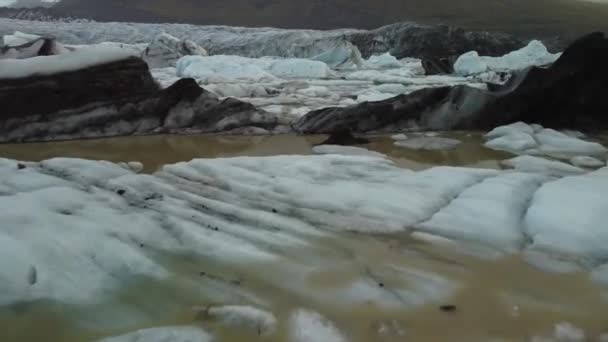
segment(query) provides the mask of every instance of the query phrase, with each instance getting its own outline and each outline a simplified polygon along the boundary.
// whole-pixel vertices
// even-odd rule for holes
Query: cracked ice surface
[[[608,200],[608,168],[563,178],[539,172],[502,171],[452,167],[439,167],[417,172],[399,168],[383,157],[329,155],[315,156],[244,157],[219,159],[201,159],[166,166],[153,175],[136,174],[127,167],[107,162],[60,158],[34,163],[24,163],[3,159],[0,163],[0,305],[6,305],[26,301],[49,300],[76,305],[87,305],[113,298],[121,288],[140,279],[150,282],[163,282],[170,278],[181,279],[167,263],[165,256],[181,256],[205,261],[221,269],[241,266],[268,265],[257,270],[257,275],[275,287],[310,300],[344,307],[371,302],[383,307],[413,307],[448,296],[459,288],[459,281],[418,268],[389,262],[376,264],[345,251],[335,237],[342,232],[397,234],[424,234],[428,238],[490,247],[507,254],[525,250],[568,261],[593,271],[593,280],[604,283],[608,255],[606,244],[608,238],[603,227]],[[219,291],[227,305],[234,301],[264,306],[264,301],[233,284],[239,279],[224,282],[218,277],[205,282],[201,291]],[[343,278],[342,284],[319,291],[309,288],[307,279],[323,272],[333,273],[350,267],[366,269],[365,273]],[[250,316],[229,312],[230,322]],[[383,279],[391,279],[391,287],[378,287]],[[336,242],[330,247],[318,244],[319,240]]]

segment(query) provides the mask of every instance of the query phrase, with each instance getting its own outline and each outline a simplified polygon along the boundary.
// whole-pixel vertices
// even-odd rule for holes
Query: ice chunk
[[[368,156],[373,157],[386,158],[386,155],[381,153],[369,150],[365,148],[358,147],[352,146],[330,145],[319,145],[312,148],[314,154],[330,154],[353,155]]]
[[[533,241],[532,245],[533,249],[546,250],[555,253],[563,254],[585,264],[594,264],[608,257],[608,247],[604,241],[608,241],[608,232],[605,228],[605,212],[608,205],[608,196],[604,196],[608,190],[608,167],[584,175],[565,177],[555,181],[546,183],[537,191],[533,198],[524,220],[527,232]]]
[[[528,150],[534,148],[538,146],[537,142],[534,137],[527,133],[523,132],[514,132],[496,138],[489,141],[484,144],[486,147],[497,150],[501,150],[513,152],[520,152]]]
[[[378,69],[400,68],[404,66],[400,61],[387,52],[381,55],[372,55],[369,59],[365,61],[365,65],[369,68]]]
[[[397,96],[397,94],[383,93],[378,92],[374,91],[370,91],[364,93],[357,96],[357,102],[373,102],[382,101]]]
[[[559,161],[550,160],[543,158],[531,156],[520,156],[512,159],[502,161],[501,164],[507,167],[513,168],[519,171],[525,172],[538,173],[554,176],[560,176],[581,174],[585,172],[585,170]]]
[[[525,123],[520,121],[512,124],[497,127],[492,130],[485,135],[486,138],[491,139],[496,138],[514,133],[525,133],[531,135],[535,132],[535,128]]]
[[[602,167],[606,165],[606,162],[602,160],[595,158],[587,156],[576,156],[572,158],[571,157],[570,161],[573,165],[581,167],[594,168]]]
[[[456,74],[466,76],[479,74],[487,72],[489,69],[489,67],[482,57],[475,51],[471,51],[462,55],[458,58],[454,64],[454,69]]]
[[[42,38],[41,36],[33,34],[24,33],[19,31],[15,31],[13,35],[4,35],[3,38],[4,46],[14,47],[29,43],[30,42]]]
[[[214,340],[212,335],[197,327],[189,326],[178,326],[174,327],[163,327],[144,329],[133,332],[123,335],[101,339],[97,342],[211,342]]]
[[[0,60],[0,79],[5,79],[22,78],[37,75],[46,75],[77,70],[101,64],[113,62],[135,56],[131,50],[102,46],[90,46],[92,47],[82,49],[59,55],[45,56],[41,56],[24,59],[8,59]]]
[[[398,141],[394,143],[396,146],[419,150],[443,150],[450,149],[454,148],[461,143],[459,140],[447,138],[437,137],[428,137],[416,137],[401,141]]]
[[[552,129],[544,129],[537,133],[536,134],[536,138],[540,144],[540,150],[544,153],[549,155],[560,156],[584,155],[591,156],[602,156],[608,151],[605,147],[598,143],[585,141],[577,138],[572,137]]]
[[[348,340],[333,323],[318,313],[308,310],[300,309],[291,314],[289,322],[289,342],[347,342]]]
[[[531,126],[521,122],[498,127],[485,135],[488,140],[485,144],[486,147],[499,150],[503,150],[518,154],[537,154],[546,155],[557,158],[569,159],[574,156],[604,156],[608,151],[605,147],[598,143],[586,141],[564,133],[551,129],[546,129],[539,125],[535,125]]]
[[[561,53],[552,54],[548,52],[547,48],[538,40],[532,40],[526,47],[509,53],[501,57],[480,57],[477,52],[473,51],[465,53],[458,58],[454,64],[454,69],[456,74],[464,76],[480,74],[489,71],[500,71],[507,72],[525,69],[531,66],[542,66],[550,64],[556,61],[561,55]]]
[[[397,135],[393,135],[392,134],[391,139],[399,141],[402,140],[407,140],[408,138],[409,137],[405,134],[395,134]]]

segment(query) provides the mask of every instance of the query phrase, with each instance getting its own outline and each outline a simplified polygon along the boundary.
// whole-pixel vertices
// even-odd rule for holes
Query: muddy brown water
[[[219,277],[242,279],[241,289],[263,299],[279,318],[280,324],[277,334],[264,338],[197,319],[193,306],[215,304],[213,295],[205,294],[181,283],[170,281],[160,284],[143,281],[126,288],[111,302],[89,307],[75,309],[51,303],[29,303],[0,308],[0,341],[54,341],[79,342],[153,326],[192,324],[203,327],[224,341],[278,342],[287,341],[287,318],[292,310],[303,307],[317,311],[333,321],[353,342],[430,341],[525,341],[531,336],[550,331],[556,323],[568,321],[595,336],[608,330],[608,307],[603,290],[592,283],[585,272],[561,274],[543,272],[527,264],[519,254],[496,260],[471,257],[456,249],[414,240],[404,233],[378,236],[347,233],[338,233],[319,241],[312,241],[311,247],[286,251],[283,260],[276,264],[229,266],[210,264],[204,260],[168,259],[164,261],[179,279],[189,279],[196,283],[201,269],[210,270]],[[204,157],[225,157],[246,155],[311,154],[311,146],[325,137],[286,136],[260,137],[176,136],[135,137],[36,144],[0,145],[0,157],[34,161],[58,156],[123,161],[137,160],[144,163],[146,172],[153,172],[164,164]],[[457,289],[446,298],[435,298],[419,306],[386,307],[369,302],[354,302],[347,305],[335,305],[330,301],[315,301],[271,282],[274,271],[285,267],[287,260],[304,260],[320,256],[327,260],[327,266],[307,276],[305,285],[308,291],[319,292],[338,290],[362,276],[374,265],[392,265],[445,277],[458,284]],[[447,151],[414,151],[394,146],[388,137],[376,137],[367,148],[388,154],[398,165],[420,170],[436,165],[470,166],[494,168],[509,154],[488,150],[481,146],[481,138],[478,134],[455,133],[450,135],[464,141],[457,148]],[[81,322],[81,318],[113,309],[125,304],[144,309],[148,315],[145,321],[126,327],[91,330]],[[396,321],[405,332],[405,336],[380,336],[375,333],[378,322]],[[382,287],[407,286],[408,278],[386,275],[382,280]],[[448,312],[440,310],[441,305],[453,305],[455,310]]]
[[[296,154],[307,155],[312,153],[312,146],[323,141],[326,136],[306,136],[286,135],[264,136],[229,136],[195,135],[189,136],[160,135],[154,136],[125,137],[44,143],[12,144],[0,144],[0,158],[37,161],[55,157],[68,157],[104,160],[119,162],[136,160],[144,163],[144,172],[154,172],[163,165],[199,158],[209,158],[243,156],[266,156],[286,154]],[[389,137],[371,137],[372,142],[364,147],[386,154],[400,166],[418,170],[438,165],[466,166],[498,168],[498,161],[507,158],[510,154],[488,149],[482,146],[479,133],[451,133],[444,136],[457,138],[463,142],[455,148],[445,151],[417,151],[395,146]]]

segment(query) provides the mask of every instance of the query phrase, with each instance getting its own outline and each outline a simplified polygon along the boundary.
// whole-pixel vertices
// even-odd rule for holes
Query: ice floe
[[[398,139],[394,144],[397,146],[411,149],[420,150],[445,150],[454,148],[461,143],[459,140],[448,138],[439,137],[431,136],[418,136],[403,140]]]
[[[485,135],[488,140],[485,144],[486,147],[498,150],[503,150],[517,154],[538,155],[544,155],[560,159],[569,159],[573,157],[587,156],[596,157],[604,157],[608,151],[605,147],[598,143],[581,139],[581,133],[577,132],[568,132],[564,133],[551,129],[544,128],[539,125],[529,125],[522,122],[518,122],[509,125],[497,127]],[[581,161],[580,157],[577,161]]]
[[[524,249],[591,268],[603,265],[606,259],[608,235],[602,230],[608,190],[608,168],[588,173],[560,178],[553,169],[535,168],[522,172],[451,167],[439,167],[417,172],[399,168],[386,158],[330,154],[317,156],[290,156],[201,159],[165,166],[153,175],[136,174],[131,167],[107,162],[60,158],[32,164],[0,159],[0,217],[0,305],[8,305],[23,301],[48,300],[76,305],[90,305],[114,296],[121,288],[139,281],[160,282],[173,278],[173,271],[163,260],[171,256],[185,256],[210,263],[219,269],[245,264],[272,265],[258,274],[277,287],[301,297],[342,306],[371,302],[384,307],[412,307],[447,296],[458,288],[458,283],[450,279],[412,267],[390,264],[368,265],[366,274],[324,291],[309,291],[306,279],[319,272],[334,272],[353,265],[350,255],[341,260],[325,258],[324,253],[339,253],[339,250],[320,250],[310,242],[321,237],[327,241],[335,234],[346,232],[371,233],[416,233],[445,241],[490,247],[505,254]],[[250,322],[270,326],[270,316],[246,307],[219,305],[209,312],[216,318],[231,324]],[[232,296],[246,296],[250,305],[257,301],[219,277],[200,277],[200,284],[221,283],[228,305]],[[310,252],[304,257],[290,258],[294,250]],[[394,280],[382,288],[383,279]]]

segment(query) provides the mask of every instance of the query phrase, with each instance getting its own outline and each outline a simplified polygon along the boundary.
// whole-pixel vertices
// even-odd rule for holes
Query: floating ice
[[[546,129],[539,125],[529,125],[522,122],[519,122],[508,125],[498,127],[486,134],[488,140],[485,144],[486,147],[498,150],[502,150],[518,154],[545,155],[562,159],[569,159],[573,157],[588,156],[604,156],[608,151],[605,147],[598,143],[594,142],[586,141],[576,137],[573,133],[567,134],[551,129]]]
[[[419,150],[443,150],[450,149],[454,148],[461,143],[459,140],[447,138],[438,137],[430,136],[425,136],[423,137],[416,137],[405,140],[397,141],[394,143],[396,146]]]

